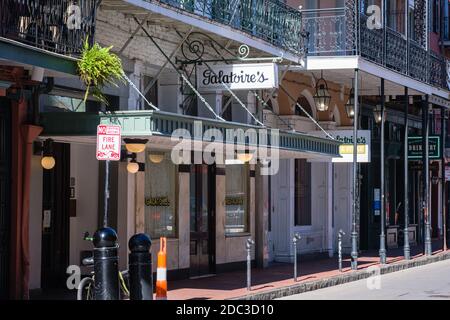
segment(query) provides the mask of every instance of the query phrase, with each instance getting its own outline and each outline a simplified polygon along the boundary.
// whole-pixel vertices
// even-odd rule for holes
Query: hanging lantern
[[[348,118],[353,119],[355,114],[354,93],[354,89],[352,88],[350,92],[349,98],[345,106],[345,108]]]
[[[329,93],[327,83],[323,77],[323,72],[320,79],[316,82],[316,93],[313,98],[315,102],[316,108],[319,111],[327,111],[330,103],[331,97]]]
[[[381,105],[376,105],[373,111],[374,119],[376,124],[380,124],[382,120],[382,114]]]

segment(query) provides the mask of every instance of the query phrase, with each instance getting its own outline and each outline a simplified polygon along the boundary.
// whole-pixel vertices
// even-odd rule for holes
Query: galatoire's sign
[[[121,127],[118,125],[97,125],[97,141],[96,156],[97,160],[107,160],[118,161],[120,160],[121,138]]]
[[[197,66],[197,88],[202,91],[211,91],[226,90],[225,85],[234,90],[242,90],[263,89],[278,88],[278,69],[276,63],[256,63],[252,64],[219,64],[206,66],[206,65]]]

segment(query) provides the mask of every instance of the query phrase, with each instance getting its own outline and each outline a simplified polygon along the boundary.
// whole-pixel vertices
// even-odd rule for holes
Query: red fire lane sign
[[[121,138],[121,127],[118,125],[97,125],[97,143],[96,156],[97,160],[107,160],[118,161],[120,160]]]

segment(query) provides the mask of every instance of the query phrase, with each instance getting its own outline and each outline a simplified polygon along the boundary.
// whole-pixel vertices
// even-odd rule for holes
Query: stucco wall
[[[99,184],[98,186],[99,164],[95,154],[95,146],[91,145],[71,144],[70,157],[70,174],[71,178],[75,178],[76,215],[76,217],[70,217],[70,247],[69,264],[80,265],[80,252],[84,250],[92,250],[93,246],[91,242],[83,240],[83,235],[86,230],[92,235],[97,230],[98,224],[98,196]],[[85,271],[90,270],[82,268]]]

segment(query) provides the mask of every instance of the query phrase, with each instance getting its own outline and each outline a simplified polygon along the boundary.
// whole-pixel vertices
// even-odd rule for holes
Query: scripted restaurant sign
[[[339,147],[339,151],[340,157],[336,157],[332,158],[332,162],[340,162],[349,163],[353,162],[353,151],[354,149],[353,130],[337,130],[333,131],[327,131],[332,136],[338,141],[342,143]],[[371,130],[357,130],[357,163],[366,163],[371,162]],[[322,137],[326,137],[324,133],[320,131],[312,131],[314,132],[309,132],[309,134]]]
[[[231,89],[236,90],[265,89],[278,88],[278,69],[276,63],[256,63],[252,64],[220,64],[207,66],[203,65],[197,67],[197,88],[203,91],[211,91],[226,90],[224,84]]]

